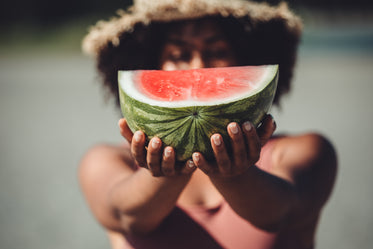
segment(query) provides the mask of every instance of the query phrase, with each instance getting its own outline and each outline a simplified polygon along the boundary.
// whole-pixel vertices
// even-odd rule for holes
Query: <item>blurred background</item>
[[[107,19],[119,8],[125,8],[131,1],[119,0],[67,0],[60,2],[15,0],[0,3],[0,233],[0,249],[57,249],[110,248],[103,229],[94,220],[81,194],[77,179],[77,168],[80,159],[86,150],[96,143],[107,142],[117,143],[122,141],[117,129],[117,121],[120,116],[112,102],[104,100],[92,59],[81,54],[80,43],[88,28],[99,19]],[[360,0],[294,0],[289,2],[291,8],[303,17],[305,25],[303,40],[300,48],[292,92],[283,99],[281,109],[273,108],[272,112],[278,124],[278,133],[321,132],[329,138],[338,150],[339,172],[333,193],[322,215],[317,236],[317,249],[343,248],[371,249],[373,244],[373,202],[372,198],[373,182],[373,136],[371,130],[373,118],[373,2]],[[280,1],[269,1],[274,4]]]

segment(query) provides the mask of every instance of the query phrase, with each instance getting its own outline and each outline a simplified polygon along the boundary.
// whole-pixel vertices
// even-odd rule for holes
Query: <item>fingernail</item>
[[[193,153],[193,159],[197,162],[201,161],[200,160],[200,155],[197,153]]]
[[[164,152],[165,157],[167,157],[167,158],[171,156],[171,149],[170,148],[166,148]]]
[[[219,135],[214,135],[213,137],[213,141],[216,146],[222,145],[221,144],[221,139]]]
[[[118,124],[119,128],[121,126],[122,120],[123,119],[119,119]]]
[[[192,160],[188,160],[187,165],[189,168],[193,168],[195,166],[193,161]]]
[[[141,138],[141,136],[142,136],[140,132],[135,132],[133,140],[134,138],[135,142],[140,142]]]
[[[237,123],[232,123],[234,124],[231,124],[229,128],[230,128],[230,131],[234,134],[238,134],[238,128]]]
[[[158,149],[160,145],[160,141],[157,139],[153,139],[152,142],[152,148],[154,149]]]
[[[249,130],[250,132],[252,128],[252,124],[248,121],[244,122],[243,126],[245,130],[249,132]]]
[[[276,124],[276,123],[275,119],[272,118],[272,122],[275,126]]]

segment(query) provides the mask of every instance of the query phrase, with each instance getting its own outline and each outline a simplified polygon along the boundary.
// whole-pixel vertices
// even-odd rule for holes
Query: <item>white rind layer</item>
[[[263,67],[265,70],[262,77],[256,84],[255,88],[236,96],[210,101],[187,100],[179,101],[161,101],[152,99],[148,96],[139,91],[133,79],[134,71],[118,71],[118,77],[119,85],[126,94],[130,97],[141,102],[154,106],[165,107],[171,107],[175,108],[179,107],[198,106],[210,106],[224,104],[229,103],[243,99],[251,96],[263,90],[276,76],[278,69],[278,65],[265,65],[258,67]]]

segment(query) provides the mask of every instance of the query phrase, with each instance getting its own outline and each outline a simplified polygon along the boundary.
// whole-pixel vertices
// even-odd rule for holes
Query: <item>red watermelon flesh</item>
[[[152,99],[162,101],[183,101],[187,100],[208,101],[216,99],[221,99],[234,97],[243,93],[252,91],[265,73],[267,68],[255,66],[248,66],[244,67],[216,68],[186,70],[170,71],[149,70],[151,71],[139,71],[134,78],[140,91]]]

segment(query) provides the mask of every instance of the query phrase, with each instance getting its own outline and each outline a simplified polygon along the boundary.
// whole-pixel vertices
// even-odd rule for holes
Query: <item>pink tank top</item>
[[[159,228],[149,235],[143,236],[126,236],[128,244],[127,248],[144,249],[154,248],[161,249],[216,249],[220,248],[235,249],[272,249],[276,239],[276,234],[263,231],[258,229],[242,218],[235,213],[225,201],[214,208],[207,209],[199,206],[186,208],[177,206],[164,221]],[[257,164],[258,167],[266,171],[270,170],[272,166],[270,156],[273,145],[270,141],[262,150],[261,155],[261,159]]]

